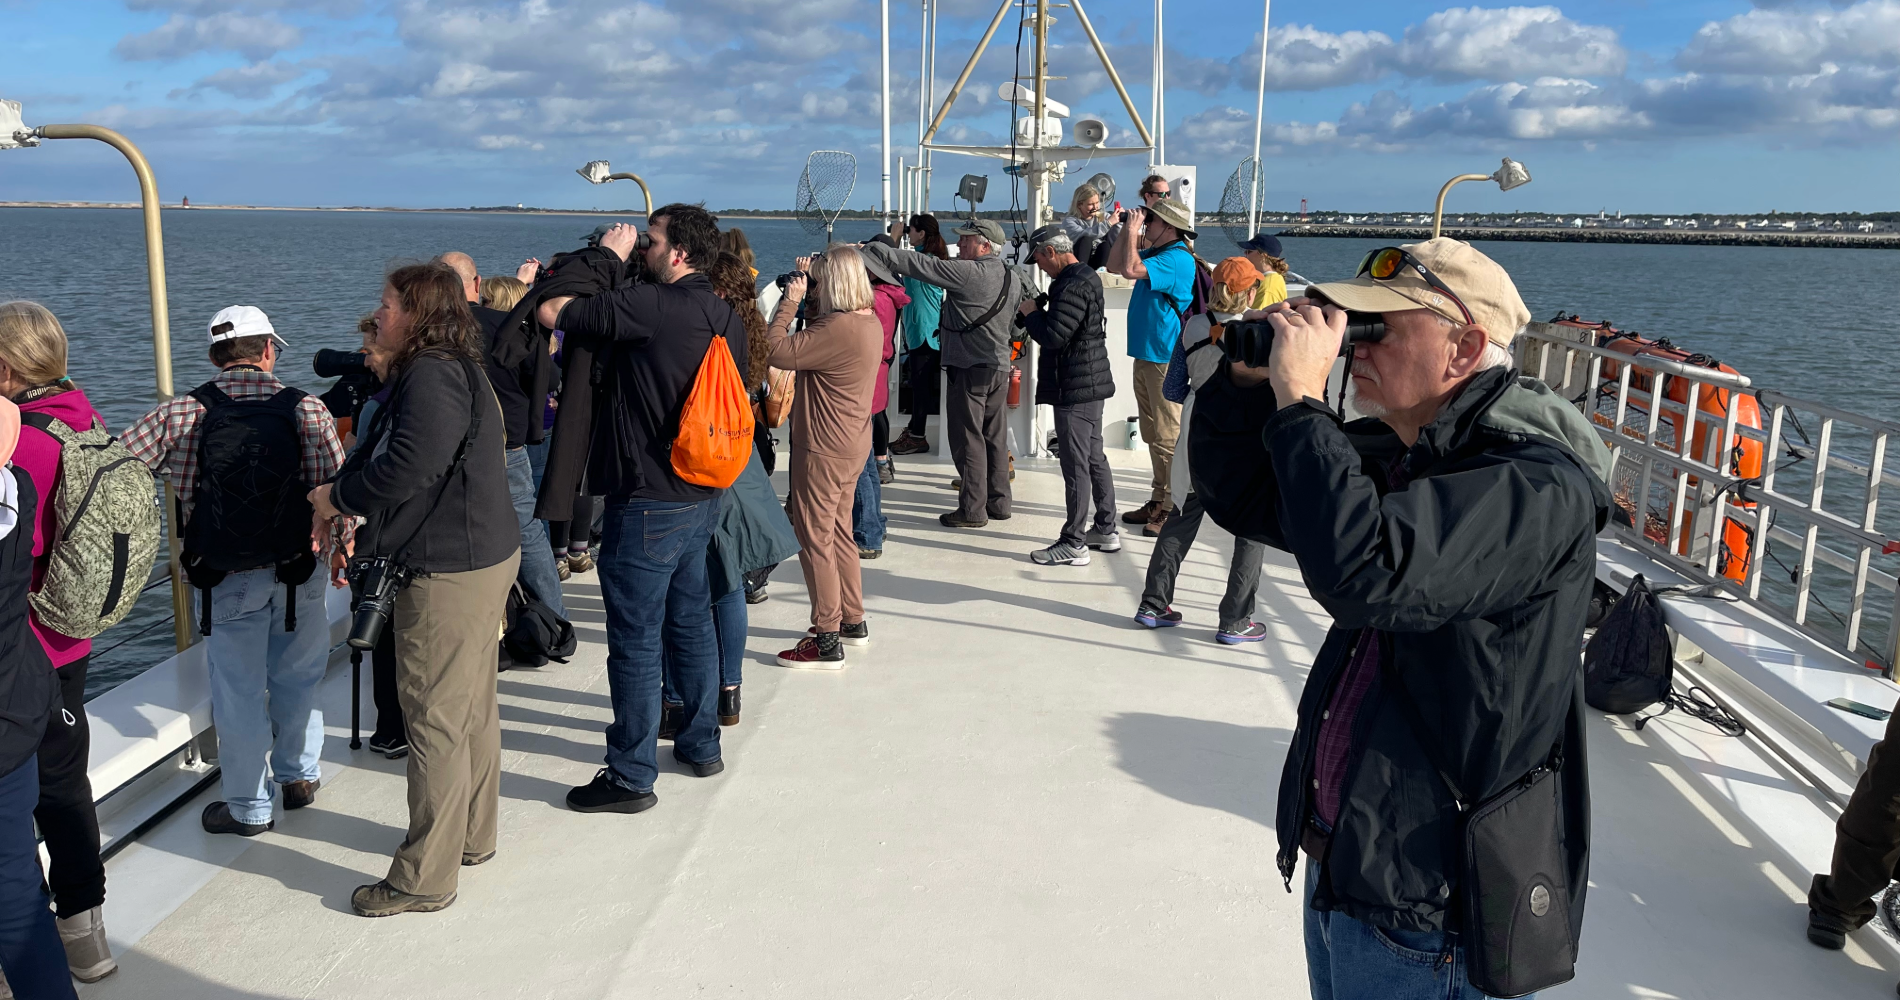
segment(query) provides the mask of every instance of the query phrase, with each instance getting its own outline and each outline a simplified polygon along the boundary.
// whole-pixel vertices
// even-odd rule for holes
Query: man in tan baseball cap
[[[1522,996],[1571,979],[1589,873],[1589,780],[1577,662],[1597,561],[1595,537],[1616,506],[1606,480],[1612,460],[1598,431],[1572,402],[1514,370],[1505,348],[1529,316],[1505,271],[1465,243],[1439,239],[1373,251],[1352,280],[1311,286],[1308,298],[1250,314],[1266,324],[1228,323],[1221,344],[1236,359],[1197,389],[1188,439],[1196,498],[1223,529],[1290,553],[1312,600],[1332,617],[1305,681],[1277,807],[1278,869],[1290,890],[1304,860],[1306,966],[1312,995],[1341,1000],[1386,1000],[1399,995]],[[1480,891],[1470,872],[1529,871],[1516,857],[1537,857],[1536,877],[1552,880],[1528,909],[1495,915],[1461,903]],[[1353,393],[1372,420],[1343,421],[1322,396],[1348,330],[1349,309],[1358,335],[1380,322],[1384,335],[1350,344]],[[1546,932],[1505,979],[1494,956],[1473,955],[1472,943],[1502,940],[1540,917]],[[1511,856],[1473,854],[1466,818],[1486,812],[1512,816]],[[1513,812],[1540,778],[1546,813]],[[1445,959],[1419,964],[1380,941],[1399,938],[1405,950]]]
[[[1309,285],[1306,300],[1293,300],[1271,314],[1277,331],[1272,370],[1284,372],[1285,378],[1272,378],[1281,405],[1324,396],[1325,380],[1338,353],[1339,339],[1321,332],[1318,327],[1345,329],[1345,311],[1381,314],[1386,334],[1380,341],[1356,343],[1352,349],[1350,390],[1355,407],[1363,414],[1383,419],[1409,445],[1471,377],[1482,370],[1511,367],[1510,343],[1531,317],[1512,281],[1502,267],[1466,243],[1441,237],[1423,243],[1377,249],[1367,256],[1354,279]],[[1269,370],[1235,366],[1234,380],[1243,386],[1269,380]]]

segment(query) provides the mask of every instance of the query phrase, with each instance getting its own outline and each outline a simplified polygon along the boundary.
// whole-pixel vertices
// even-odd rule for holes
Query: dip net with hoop
[[[855,184],[856,170],[855,156],[848,152],[827,150],[811,152],[798,182],[795,215],[805,230],[812,235],[823,235],[829,244],[836,219],[843,210]]]
[[[1264,178],[1254,157],[1245,157],[1225,183],[1218,209],[1212,215],[1201,220],[1201,230],[1216,229],[1234,246],[1249,237],[1249,214],[1250,206],[1256,212],[1264,211]]]

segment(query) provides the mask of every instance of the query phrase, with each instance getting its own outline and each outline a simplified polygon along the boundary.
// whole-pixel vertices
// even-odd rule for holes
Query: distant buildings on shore
[[[1580,229],[1766,232],[1846,233],[1900,233],[1900,212],[1860,213],[1806,213],[1650,215],[1628,215],[1600,211],[1584,215],[1537,213],[1445,215],[1444,224],[1448,227],[1490,229]],[[1261,224],[1281,226],[1307,225],[1385,227],[1431,225],[1432,213],[1268,212],[1262,215]],[[1203,213],[1202,221],[1220,221],[1218,214]]]

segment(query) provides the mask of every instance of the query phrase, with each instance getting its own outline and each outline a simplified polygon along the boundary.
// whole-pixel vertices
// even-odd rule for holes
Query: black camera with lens
[[[351,583],[359,588],[360,593],[354,609],[350,632],[346,640],[349,646],[358,650],[373,650],[391,621],[396,595],[409,581],[413,574],[405,565],[393,562],[389,556],[357,557],[350,563],[348,574]]]
[[[809,275],[806,271],[800,270],[795,270],[781,274],[775,279],[775,283],[782,292],[792,281],[800,279],[809,279]]]
[[[1251,367],[1264,368],[1268,366],[1275,332],[1267,319],[1232,322],[1225,324],[1220,346],[1225,356],[1231,361],[1237,361]],[[1384,338],[1386,330],[1382,314],[1347,311],[1347,326],[1341,343],[1340,356],[1349,356],[1355,343],[1375,343]]]
[[[313,368],[316,375],[325,378],[340,378],[352,376],[364,376],[373,377],[373,373],[366,363],[366,354],[361,351],[349,351],[334,349],[320,349],[314,355]]]

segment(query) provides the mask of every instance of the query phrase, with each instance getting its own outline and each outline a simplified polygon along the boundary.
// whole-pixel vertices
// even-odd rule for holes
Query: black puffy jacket
[[[1106,347],[1105,306],[1102,281],[1096,272],[1080,262],[1068,266],[1056,276],[1048,291],[1048,306],[1026,316],[1024,327],[1041,348],[1037,371],[1036,403],[1063,406],[1083,404],[1112,397],[1115,391]]]
[[[1596,565],[1595,538],[1610,511],[1607,452],[1582,414],[1537,382],[1500,369],[1477,374],[1408,450],[1382,422],[1346,423],[1314,403],[1277,410],[1270,387],[1236,388],[1224,367],[1197,394],[1189,442],[1197,492],[1217,524],[1295,555],[1310,593],[1334,619],[1305,685],[1278,798],[1279,869],[1289,883],[1312,816],[1313,756],[1320,716],[1364,629],[1380,631],[1383,663],[1356,717],[1338,816],[1327,850],[1313,904],[1381,927],[1419,931],[1443,930],[1459,874],[1460,807],[1437,768],[1456,781],[1467,805],[1492,797],[1562,748],[1563,829],[1552,831],[1567,862],[1573,920],[1580,927],[1589,853],[1587,772],[1581,729],[1581,640]],[[1393,490],[1385,473],[1396,461],[1410,485]]]

